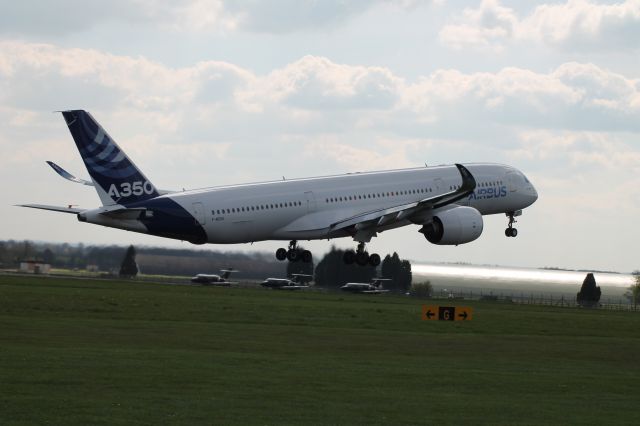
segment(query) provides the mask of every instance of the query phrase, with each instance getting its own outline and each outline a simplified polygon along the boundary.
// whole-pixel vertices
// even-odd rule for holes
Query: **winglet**
[[[95,186],[92,182],[82,179],[78,178],[71,174],[61,167],[55,163],[51,161],[46,161],[47,164],[59,175],[65,179],[74,182],[89,186]]]
[[[462,184],[460,190],[465,192],[467,196],[468,195],[475,190],[476,186],[476,180],[470,172],[465,166],[456,163],[455,165],[460,173],[462,180]]]
[[[477,185],[476,181],[472,174],[465,166],[456,163],[455,165],[461,176],[462,182],[461,186],[454,191],[442,195],[438,201],[434,203],[433,208],[439,208],[462,199],[470,195],[475,189]]]

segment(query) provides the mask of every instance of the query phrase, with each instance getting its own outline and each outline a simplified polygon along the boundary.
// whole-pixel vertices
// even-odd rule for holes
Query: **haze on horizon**
[[[518,220],[519,237],[504,238],[505,216],[486,217],[484,233],[477,241],[457,247],[431,246],[413,226],[384,233],[370,244],[378,253],[397,252],[404,258],[420,261],[630,271],[640,268],[634,254],[640,231],[634,222],[639,215],[640,149],[640,0],[543,2],[457,1],[235,1],[197,0],[178,2],[139,0],[104,3],[63,0],[55,2],[0,2],[0,184],[6,200],[0,207],[0,239],[8,239],[262,251],[272,251],[283,243],[267,242],[252,245],[196,247],[184,243],[78,223],[73,216],[14,208],[19,203],[98,206],[95,190],[59,179],[44,162],[51,159],[80,177],[88,176],[62,117],[55,110],[78,108],[88,109],[158,188],[179,189],[278,179],[459,162],[495,162],[513,165],[527,174],[541,196]],[[331,241],[301,242],[318,257],[332,246],[353,247],[350,238]]]

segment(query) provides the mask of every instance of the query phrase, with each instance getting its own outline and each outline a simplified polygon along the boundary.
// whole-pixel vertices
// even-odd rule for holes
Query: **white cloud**
[[[637,100],[640,93],[639,79],[631,79],[593,65],[569,62],[548,73],[538,73],[518,68],[505,68],[495,73],[481,73],[465,74],[455,70],[441,70],[421,79],[417,84],[408,86],[404,92],[403,107],[417,115],[417,119],[435,127],[440,123],[465,123],[466,129],[496,124],[514,126],[526,126],[546,128],[586,129],[597,130],[622,130],[639,131],[640,111]]]
[[[7,122],[13,133],[27,112],[80,108],[96,111],[107,121],[112,120],[125,130],[123,135],[158,139],[159,143],[195,143],[242,140],[283,140],[282,135],[304,135],[357,134],[360,146],[372,138],[420,138],[461,139],[470,132],[477,138],[504,140],[509,130],[521,127],[600,131],[640,131],[640,80],[627,77],[590,64],[565,63],[548,73],[539,73],[511,66],[494,73],[465,73],[455,70],[438,70],[411,83],[384,67],[339,64],[323,57],[307,56],[261,76],[233,64],[217,61],[205,61],[187,67],[171,68],[143,57],[118,56],[90,49],[67,49],[50,45],[19,42],[0,42],[0,99],[11,119]],[[137,135],[143,127],[146,135]],[[227,155],[234,156],[233,146]]]
[[[413,167],[417,166],[415,152],[420,151],[423,156],[438,142],[426,140],[384,139],[370,140],[366,147],[351,146],[338,137],[324,136],[311,141],[307,141],[303,154],[304,158],[309,162],[321,158],[328,159],[340,165],[342,169],[351,172],[356,172]]]
[[[13,35],[32,35],[63,36],[75,33],[87,32],[97,27],[117,23],[136,26],[144,25],[153,27],[168,28],[180,31],[202,31],[213,32],[234,29],[237,23],[237,15],[226,13],[223,0],[192,0],[177,2],[166,0],[113,0],[108,3],[77,0],[62,0],[54,2],[43,2],[36,0],[24,0],[19,2],[8,2],[2,5],[3,12],[0,16],[0,32]]]
[[[394,76],[388,69],[377,67],[351,66],[333,63],[326,58],[310,56],[306,56],[284,68],[272,72],[264,78],[257,79],[247,95],[247,102],[253,103],[278,102],[298,108],[312,110],[318,109],[371,108],[387,109],[393,107],[398,96],[402,83],[401,79]]]
[[[614,46],[610,42],[616,42],[615,47],[619,48],[624,47],[638,49],[640,45],[638,41],[640,34],[640,0],[627,0],[621,3],[611,4],[599,4],[584,0],[571,0],[564,4],[545,4],[537,7],[531,15],[522,20],[522,28],[519,37],[541,41],[546,43],[576,46],[590,45],[605,46]]]
[[[473,47],[482,47],[500,51],[508,42],[533,41],[572,50],[622,48],[640,50],[640,0],[629,0],[614,4],[600,4],[585,0],[573,0],[560,4],[543,4],[536,7],[530,15],[520,18],[513,9],[502,6],[498,0],[483,0],[477,9],[467,8],[449,24],[443,27],[439,35],[441,42],[454,48]]]
[[[261,76],[229,63],[211,61],[175,69],[146,59],[112,55],[93,50],[60,48],[55,46],[17,42],[0,42],[0,84],[4,89],[0,95],[5,109],[5,135],[17,135],[25,131],[25,123],[39,127],[34,120],[34,112],[80,107],[92,110],[106,123],[118,123],[118,136],[150,145],[145,153],[154,151],[153,144],[172,145],[227,143],[225,158],[263,152],[260,141],[287,144],[288,138],[297,138],[301,144],[338,134],[346,135],[354,149],[376,152],[376,156],[363,156],[372,164],[407,164],[376,142],[383,138],[398,140],[428,136],[443,139],[464,139],[461,133],[470,132],[478,139],[499,147],[513,130],[523,127],[638,131],[640,125],[639,82],[589,64],[568,63],[545,75],[517,68],[506,68],[496,73],[465,74],[455,70],[439,70],[411,85],[385,68],[337,64],[326,58],[308,56]],[[352,153],[341,151],[342,155],[324,158],[337,164]]]
[[[382,3],[390,3],[402,8],[413,8],[418,2],[414,0],[325,0],[321,1],[311,0],[186,0],[182,1],[158,0],[114,0],[107,3],[77,0],[61,0],[54,2],[43,2],[35,0],[23,0],[19,2],[4,2],[0,16],[0,33],[15,35],[31,35],[64,36],[75,33],[87,32],[94,28],[115,23],[193,33],[224,33],[238,31],[278,34],[334,27],[340,25]]]
[[[478,9],[466,8],[454,22],[443,27],[439,34],[440,41],[457,49],[467,46],[473,46],[498,50],[502,49],[503,40],[511,38],[519,22],[513,10],[500,5],[498,0],[483,0]]]

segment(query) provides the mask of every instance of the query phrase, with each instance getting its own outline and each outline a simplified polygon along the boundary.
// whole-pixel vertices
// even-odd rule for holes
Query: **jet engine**
[[[471,207],[460,206],[440,212],[433,216],[431,222],[424,225],[420,231],[430,243],[441,245],[455,245],[467,243],[473,241],[479,237],[483,230],[483,221],[482,216],[479,211]]]

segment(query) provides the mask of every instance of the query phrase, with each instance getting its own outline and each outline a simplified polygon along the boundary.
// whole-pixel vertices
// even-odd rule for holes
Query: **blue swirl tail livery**
[[[78,178],[50,160],[46,162],[60,176],[69,181],[94,187],[103,203],[98,208],[83,209],[70,204],[64,207],[24,203],[24,207],[75,214],[80,222],[115,228],[194,243],[233,244],[272,240],[290,241],[288,250],[280,247],[275,254],[278,260],[310,262],[312,256],[308,250],[301,251],[297,245],[299,240],[319,240],[349,237],[358,243],[356,251],[346,251],[345,262],[376,266],[380,263],[380,255],[367,253],[365,245],[381,232],[405,226],[417,226],[428,242],[437,245],[456,245],[469,243],[479,238],[483,231],[483,215],[506,214],[509,220],[504,236],[515,237],[518,230],[512,226],[521,210],[533,204],[539,198],[535,188],[522,172],[511,166],[485,163],[464,165],[458,164],[367,172],[212,187],[197,190],[163,191],[157,189],[91,115],[83,110],[69,110],[62,113],[91,179]]]
[[[87,112],[83,110],[72,110],[61,112],[64,118],[101,200],[104,205],[120,204],[124,205],[147,200],[157,197],[159,193],[154,186],[135,165],[95,119]]]

